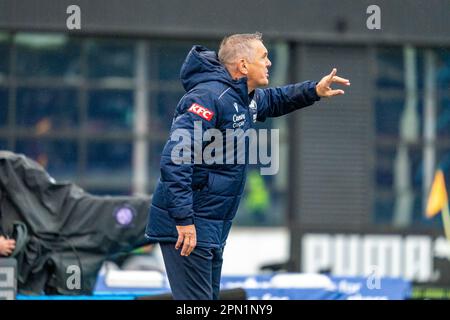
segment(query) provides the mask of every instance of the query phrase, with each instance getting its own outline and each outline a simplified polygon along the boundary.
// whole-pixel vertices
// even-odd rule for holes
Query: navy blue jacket
[[[147,238],[153,242],[175,242],[178,237],[176,225],[184,225],[195,224],[197,236],[197,246],[216,247],[224,246],[245,185],[247,165],[234,160],[232,165],[225,159],[222,164],[194,161],[194,130],[201,123],[202,134],[209,129],[221,130],[225,138],[227,129],[239,129],[246,130],[252,128],[256,121],[263,121],[268,117],[277,117],[310,105],[320,99],[315,90],[316,82],[309,81],[277,88],[257,89],[248,95],[247,78],[233,80],[228,72],[218,60],[216,53],[201,46],[194,46],[187,56],[180,73],[182,83],[187,93],[180,100],[176,109],[169,138],[162,152],[160,165],[161,175],[153,195],[146,232]],[[192,149],[190,161],[172,161],[171,154],[183,154],[178,152],[183,146]],[[208,145],[208,140],[201,145],[202,152]],[[184,136],[193,138],[184,140]]]

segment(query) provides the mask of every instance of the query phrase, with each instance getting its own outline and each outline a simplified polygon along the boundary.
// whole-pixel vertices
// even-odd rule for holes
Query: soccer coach
[[[218,54],[202,46],[194,46],[188,54],[180,71],[182,83],[187,93],[181,98],[176,108],[169,137],[161,156],[161,175],[153,195],[146,232],[146,237],[152,242],[159,242],[162,251],[165,267],[174,299],[199,299],[203,300],[218,299],[219,295],[223,250],[244,189],[246,177],[247,164],[240,164],[236,161],[232,164],[222,164],[191,161],[180,162],[173,159],[172,155],[175,147],[180,148],[179,139],[172,139],[172,134],[180,129],[194,137],[195,123],[201,123],[202,133],[210,129],[216,129],[224,132],[228,129],[236,129],[234,119],[239,118],[239,129],[247,130],[253,127],[256,121],[264,121],[268,117],[277,117],[311,105],[322,97],[329,97],[344,94],[343,90],[334,90],[330,87],[332,83],[350,85],[349,80],[338,77],[334,68],[329,75],[322,78],[320,82],[308,81],[276,88],[258,89],[269,84],[269,70],[271,63],[260,33],[253,34],[235,34],[223,39]],[[191,141],[184,146],[190,149],[195,142]],[[202,149],[206,147],[208,143],[202,143]]]

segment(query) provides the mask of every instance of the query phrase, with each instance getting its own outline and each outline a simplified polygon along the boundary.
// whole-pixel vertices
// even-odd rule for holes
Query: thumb
[[[327,80],[331,82],[333,78],[336,74],[337,73],[337,69],[335,68],[334,67],[329,75]]]

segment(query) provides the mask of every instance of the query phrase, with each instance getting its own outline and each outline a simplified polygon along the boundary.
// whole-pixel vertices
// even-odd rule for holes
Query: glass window
[[[437,148],[436,157],[437,159],[436,164],[437,162],[437,167],[441,169],[444,173],[445,179],[447,185],[447,189],[450,189],[450,146],[448,145]]]
[[[269,86],[272,87],[283,86],[289,83],[288,81],[289,63],[289,47],[288,43],[284,42],[265,42],[264,44],[268,51],[268,57],[272,64],[270,68],[269,67],[270,82]]]
[[[393,220],[394,206],[394,201],[395,197],[389,190],[384,192],[378,189],[375,194],[374,215],[374,221],[375,223],[391,225]]]
[[[90,78],[119,77],[123,77],[130,78],[134,77],[135,69],[135,56],[134,41],[123,40],[104,40],[96,39],[87,41],[88,73]]]
[[[9,106],[8,105],[8,90],[5,88],[1,88],[0,86],[0,127],[7,125],[8,119]]]
[[[132,130],[133,126],[133,91],[129,90],[94,90],[89,93],[88,112],[88,127],[91,132],[101,132],[119,129],[126,130]]]
[[[450,138],[450,94],[448,95],[441,95],[438,99],[437,107],[436,126],[437,136],[441,138]]]
[[[183,91],[155,91],[150,93],[149,98],[150,109],[149,116],[149,125],[152,130],[157,130],[160,132],[168,133],[170,129],[175,111],[179,101],[185,92]]]
[[[378,134],[398,137],[399,133],[399,129],[400,119],[401,118],[405,103],[403,97],[383,97],[381,96],[376,99],[375,104],[376,128]]]
[[[418,95],[421,96],[423,95],[425,83],[425,57],[424,50],[416,48],[416,53],[415,63],[416,81],[416,86]]]
[[[404,79],[404,61],[403,52],[402,48],[386,48],[382,49],[379,49],[377,55],[377,69],[376,84],[377,88],[382,89],[399,89],[401,90],[405,88]]]
[[[1,56],[0,63],[0,79],[2,76],[6,76],[9,72],[10,57],[9,50],[10,47],[9,42],[9,38],[10,38],[8,34],[0,32],[0,58]]]
[[[90,181],[95,178],[96,178],[95,182],[105,186],[117,184],[122,185],[127,185],[131,183],[132,153],[132,143],[130,142],[115,141],[97,142],[92,141],[88,143],[87,154],[87,179]]]
[[[408,143],[415,143],[420,142],[423,132],[423,102],[418,100],[416,106],[407,106],[404,98],[394,95],[387,94],[385,95],[380,95],[375,101],[375,110],[376,132],[380,138],[393,138],[408,141]]]
[[[392,224],[398,221],[408,221],[408,223],[418,220],[423,220],[423,199],[422,195],[423,175],[423,169],[422,152],[421,148],[403,145],[396,147],[377,147],[377,152],[375,182],[376,183],[375,194],[375,222]]]
[[[422,177],[423,173],[422,152],[421,148],[408,146],[399,146],[397,147],[377,147],[376,172],[376,183],[378,188],[383,189],[388,189],[395,192],[401,192],[401,189],[396,190],[396,188],[411,188],[415,190],[420,191],[422,187]]]
[[[153,139],[149,145],[149,153],[148,160],[149,164],[148,169],[149,179],[148,183],[149,193],[153,193],[157,180],[160,175],[160,165],[161,155],[164,147],[168,138],[158,141]]]
[[[423,90],[425,73],[424,66],[424,55],[421,50],[414,48],[399,48],[378,49],[377,58],[377,70],[375,86],[375,98],[374,102],[376,137],[376,157],[374,177],[375,189],[374,222],[402,226],[407,226],[419,221],[422,226],[424,220],[423,177],[423,127],[424,123],[423,104]],[[413,87],[409,89],[405,86],[408,80],[415,81]]]
[[[425,217],[425,213],[423,207],[423,198],[421,192],[415,192],[408,195],[408,201],[402,200],[399,196],[387,191],[383,191],[377,190],[375,197],[375,214],[374,218],[376,223],[392,225],[397,221],[402,220],[400,210],[404,210],[402,214],[408,214],[408,218],[406,220],[409,224],[416,223],[420,223],[420,225],[431,225],[435,224]],[[407,207],[409,211],[405,211],[404,207]]]
[[[63,34],[36,34],[20,33],[15,36],[15,41],[17,48],[17,57],[16,70],[18,76],[27,77],[31,76],[56,77],[72,77],[80,75],[81,48],[80,41],[76,39],[72,39]]]
[[[65,180],[66,179],[73,180],[77,175],[77,162],[78,148],[75,140],[46,140],[35,138],[31,138],[27,139],[19,139],[16,143],[16,147],[15,152],[22,153],[26,156],[34,160],[43,166],[49,173],[52,176],[57,180],[61,179]]]
[[[6,139],[4,139],[0,138],[0,150],[8,150],[8,143]]]
[[[213,42],[193,40],[193,41],[152,42],[149,51],[149,79],[157,79],[165,81],[173,80],[176,81],[180,81],[180,69],[188,53],[195,44],[203,45],[209,49],[216,51],[218,48],[218,43]]]
[[[59,130],[78,126],[78,95],[76,89],[64,88],[30,88],[22,87],[17,89],[16,122],[17,125],[23,127],[35,127],[39,135],[53,130]]]
[[[450,50],[448,49],[437,49],[436,53],[438,57],[437,68],[436,73],[437,71],[437,88],[448,92],[450,88]]]
[[[169,42],[167,43],[153,42],[150,48],[150,64],[149,62],[150,79],[171,80],[179,81],[180,69],[185,59],[193,44],[192,42]]]

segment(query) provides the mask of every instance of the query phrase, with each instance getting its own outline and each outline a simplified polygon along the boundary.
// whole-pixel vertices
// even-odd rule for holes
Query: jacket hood
[[[248,96],[247,85],[247,78],[245,77],[237,80],[233,80],[228,72],[218,59],[216,52],[210,50],[203,46],[194,45],[188,54],[180,70],[180,76],[183,86],[187,92],[200,83],[211,81],[219,81],[233,87],[241,94]]]

